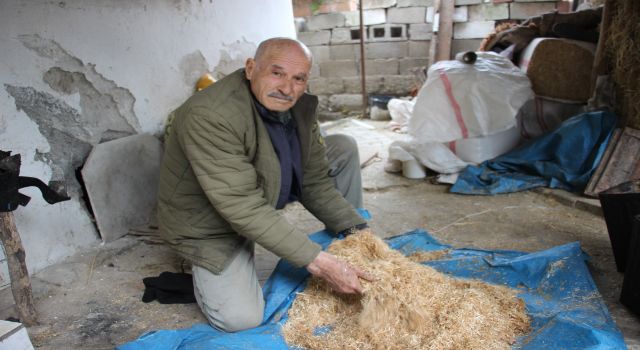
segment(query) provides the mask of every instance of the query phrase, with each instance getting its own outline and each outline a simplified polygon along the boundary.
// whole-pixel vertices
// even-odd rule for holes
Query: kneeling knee
[[[262,321],[263,316],[262,312],[239,312],[227,315],[228,316],[213,326],[226,332],[236,332],[249,329],[254,328],[260,325]]]

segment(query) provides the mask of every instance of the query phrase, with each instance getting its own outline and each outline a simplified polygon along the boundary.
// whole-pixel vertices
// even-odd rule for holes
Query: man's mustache
[[[271,92],[273,93],[269,93],[268,96],[271,97],[285,100],[291,102],[294,100],[293,97],[276,92]]]

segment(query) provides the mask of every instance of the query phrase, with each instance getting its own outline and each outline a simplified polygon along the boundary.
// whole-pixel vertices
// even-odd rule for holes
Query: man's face
[[[291,108],[305,91],[307,86],[310,68],[310,61],[304,53],[299,47],[293,45],[283,48],[272,48],[268,50],[260,57],[256,60],[252,59],[247,60],[245,70],[246,76],[250,81],[251,90],[259,102],[269,110],[281,112],[285,111]]]

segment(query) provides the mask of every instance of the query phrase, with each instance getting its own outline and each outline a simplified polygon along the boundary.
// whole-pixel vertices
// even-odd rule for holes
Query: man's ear
[[[251,80],[251,77],[253,72],[255,68],[255,60],[252,58],[248,58],[245,63],[245,75],[247,80]]]

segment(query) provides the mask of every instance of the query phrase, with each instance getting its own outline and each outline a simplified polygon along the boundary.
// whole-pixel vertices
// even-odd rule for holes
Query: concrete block
[[[326,45],[321,45],[323,46],[308,46],[308,47],[312,54],[313,58],[313,62],[317,64],[318,63],[324,62],[330,60],[330,46]]]
[[[310,79],[309,84],[309,92],[315,95],[338,94],[344,93],[345,91],[343,80],[342,78],[324,78],[320,77],[316,78]]]
[[[96,145],[89,155],[81,172],[101,237],[104,242],[112,241],[128,233],[129,229],[150,223],[151,214],[156,203],[160,164],[163,152],[161,141],[149,134],[142,134],[122,138]]]
[[[396,5],[397,0],[362,0],[363,2],[363,10],[383,8],[383,9],[391,7]]]
[[[483,38],[485,37],[494,30],[495,25],[494,21],[483,21],[479,22],[455,23],[454,26],[454,32],[453,39],[472,39]]]
[[[297,34],[298,39],[304,43],[308,46],[313,45],[324,45],[329,43],[331,39],[331,30],[320,30],[318,31],[313,31],[301,32]]]
[[[320,71],[319,64],[315,63],[313,63],[310,72],[310,76],[313,77],[319,77],[320,75]]]
[[[326,14],[321,14],[312,16],[307,18],[307,27],[309,31],[312,31],[326,29],[330,29],[344,26],[345,22],[345,16],[341,13],[328,13]]]
[[[426,58],[430,55],[429,54],[430,41],[409,41],[409,52],[408,57],[422,58]]]
[[[357,62],[354,60],[339,60],[337,61],[331,61],[320,63],[320,73],[321,77],[345,77],[354,76],[358,75],[357,66]]]
[[[397,0],[396,8],[397,7],[406,7],[425,6],[423,7],[433,6],[433,0]]]
[[[387,76],[371,77],[367,76],[367,79],[372,79],[372,82],[377,83],[372,85],[367,87],[367,92],[373,94],[386,94],[400,96],[407,96],[416,83],[413,75],[385,75]]]
[[[460,52],[473,51],[477,51],[483,39],[453,39],[452,42],[451,49],[452,53],[452,57],[454,57],[456,53]]]
[[[527,3],[521,2],[515,2],[510,4],[511,19],[526,19],[530,17],[537,16],[546,13],[554,11],[556,6],[555,2],[531,2]]]
[[[426,16],[426,7],[407,7],[403,8],[389,8],[387,12],[387,23],[424,23]]]
[[[365,56],[367,59],[390,58],[402,58],[406,57],[409,51],[409,47],[408,42],[404,41],[400,41],[396,42],[376,42],[365,45]]]
[[[368,42],[387,41],[391,41],[406,40],[407,38],[406,28],[407,24],[383,24],[385,25],[371,26],[368,29]]]
[[[413,24],[409,24],[409,39],[414,40],[431,40],[432,36],[432,25],[427,23],[417,23]]]
[[[325,0],[316,2],[321,4],[318,8],[317,13],[330,13],[337,12],[354,11],[358,9],[357,0],[345,0],[347,1],[341,0]]]
[[[397,75],[398,71],[399,63],[397,59],[378,59],[374,60],[365,60],[365,73],[368,75]]]
[[[359,44],[342,44],[338,45],[330,45],[330,60],[344,60],[348,59],[353,60],[358,60],[360,57],[360,51]]]
[[[479,4],[483,3],[483,0],[455,0],[455,6],[472,5]]]
[[[295,0],[297,1],[293,1],[293,10],[294,16],[295,18],[302,17],[310,16],[312,15],[311,6],[312,0]]]
[[[345,112],[352,111],[357,111],[362,110],[363,99],[361,94],[337,94],[329,97],[329,109],[336,111],[341,111]]]
[[[354,94],[362,92],[362,83],[360,77],[351,77],[349,78],[344,78],[344,89],[345,93],[350,93]],[[376,91],[380,89],[380,85],[382,84],[382,75],[371,75],[367,74],[365,82],[365,87],[368,93],[376,93]]]
[[[467,22],[469,18],[468,10],[468,6],[461,6],[459,7],[455,7],[454,9],[454,13],[452,18],[454,23],[463,22]]]
[[[360,31],[356,26],[351,28],[334,28],[331,32],[331,44],[354,43],[358,43],[360,39],[352,39],[352,30]]]
[[[33,350],[34,348],[29,338],[26,328],[21,323],[2,320],[0,320],[0,349],[15,350]]]
[[[509,4],[505,3],[500,4],[487,4],[468,6],[469,12],[469,22],[483,21],[494,20],[509,19]]]
[[[398,70],[400,75],[413,75],[413,70],[425,67],[429,64],[428,58],[406,58],[398,60]]]
[[[386,13],[385,9],[374,9],[370,10],[363,10],[363,25],[373,25],[386,23]],[[344,12],[345,20],[345,26],[350,27],[355,26],[359,26],[360,22],[359,11],[351,11],[349,12]]]
[[[428,7],[426,12],[425,21],[428,23],[434,23],[435,19],[435,9],[432,5],[431,7]]]

